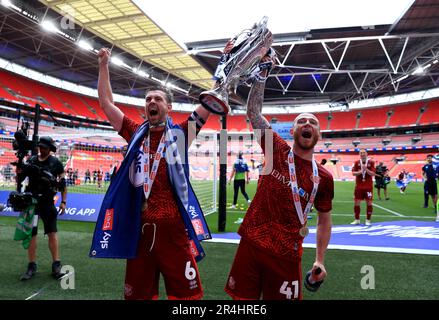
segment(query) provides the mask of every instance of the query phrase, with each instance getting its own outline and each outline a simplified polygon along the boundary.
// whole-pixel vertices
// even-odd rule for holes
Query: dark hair
[[[433,159],[433,155],[431,154],[429,154],[425,157],[429,158],[427,157],[432,157]]]
[[[169,103],[173,103],[173,93],[167,87],[161,86],[151,86],[147,88],[145,92],[145,97],[151,91],[161,91],[165,94],[167,102]]]

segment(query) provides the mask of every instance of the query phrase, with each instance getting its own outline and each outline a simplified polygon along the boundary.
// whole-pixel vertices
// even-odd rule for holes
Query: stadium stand
[[[17,100],[21,102],[33,105],[33,104],[37,103],[41,103],[41,101],[37,100],[32,92],[28,88],[27,82],[21,83],[20,78],[24,80],[24,78],[8,72],[6,71],[0,71],[0,83],[7,92],[11,92],[9,96],[13,96],[13,100]]]
[[[30,79],[2,70],[0,74],[0,98],[13,101],[19,101],[33,106],[37,102],[54,111],[62,114],[100,121],[106,121],[106,117],[96,98],[73,93],[46,85]],[[398,127],[412,125],[418,121],[418,124],[430,124],[439,123],[439,100],[432,100],[427,103],[423,102],[411,103],[406,105],[339,112],[324,112],[315,114],[320,122],[321,130],[347,130],[371,128]],[[228,131],[246,131],[251,130],[251,126],[246,120],[246,115],[228,115]],[[143,111],[142,107],[117,104],[123,111],[133,116],[136,121],[143,122]],[[269,121],[286,122],[292,122],[296,116],[292,114],[265,115]],[[213,115],[203,129],[219,130],[221,126],[219,116]],[[176,111],[172,113],[175,123],[186,114],[180,117]],[[425,112],[421,113],[421,107],[425,106]]]
[[[388,168],[390,177],[395,178],[403,168],[414,175],[414,179],[422,179],[422,166],[424,165],[427,153],[421,153],[417,154],[409,153],[402,154],[398,153],[393,153],[391,154],[369,154],[369,158],[373,159],[376,163],[383,162]],[[333,175],[336,180],[353,180],[351,169],[354,162],[359,159],[358,154],[336,154],[322,156],[321,154],[315,158],[318,159],[324,157],[329,160],[325,166]],[[332,163],[330,159],[335,159],[337,160],[336,164]],[[396,161],[397,158],[405,160],[402,161]]]
[[[403,167],[417,178],[422,177],[421,169],[427,153],[409,153],[399,149],[413,146],[433,145],[439,143],[439,133],[399,134],[394,133],[381,136],[368,136],[337,138],[324,138],[318,142],[316,149],[325,152],[330,150],[338,153],[325,153],[315,154],[318,162],[325,157],[328,161],[325,167],[336,179],[352,180],[351,167],[358,156],[354,148],[399,148],[395,153],[370,155],[376,162],[383,161],[390,170],[390,175],[394,178]],[[316,113],[322,132],[361,130],[366,129],[378,129],[424,125],[439,123],[439,100],[411,103],[404,105],[346,111]],[[102,122],[107,122],[106,117],[96,98],[82,95],[49,86],[3,70],[0,73],[0,100],[18,101],[33,106],[37,103],[59,114]],[[40,135],[51,135],[62,145],[69,158],[68,166],[79,170],[79,184],[87,168],[93,170],[101,166],[107,171],[115,161],[122,161],[122,147],[127,143],[116,134],[108,136],[108,131],[91,130],[92,134],[88,135],[87,131],[67,128],[40,123]],[[211,159],[207,154],[213,145],[212,141],[201,143],[195,142],[189,152],[196,161],[190,164],[195,178],[205,179],[212,178]],[[231,167],[239,150],[244,151],[244,156],[250,164],[250,158],[262,162],[261,148],[255,141],[239,140],[237,135],[228,144],[228,163]],[[4,167],[14,156],[11,146],[12,136],[6,137],[9,132],[15,132],[17,123],[15,119],[0,117],[0,126],[5,132],[0,143],[1,160],[0,166]],[[245,114],[230,114],[227,118],[228,133],[249,132],[252,128]],[[116,104],[123,112],[139,123],[143,121],[144,111],[142,107],[123,104]],[[285,122],[292,123],[296,115],[292,114],[266,114],[267,121],[280,123]],[[202,131],[219,131],[221,127],[221,117],[212,114]],[[189,113],[172,112],[171,116],[174,122],[181,122],[187,119]],[[80,126],[84,123],[72,120],[72,124]],[[250,173],[254,179],[257,175],[256,169]],[[359,141],[358,145],[354,145],[353,141]],[[397,157],[404,161],[396,161]],[[347,148],[351,152],[345,152]]]
[[[142,117],[143,111],[144,110],[138,107],[129,106],[122,104],[117,104],[117,106],[121,109],[124,114],[128,115],[134,120],[140,123],[141,122],[145,121],[144,120]]]
[[[392,108],[388,107],[382,107],[384,108],[379,108],[369,109],[358,111],[362,114],[361,115],[359,122],[358,128],[370,128],[385,127],[386,125],[389,110]]]
[[[87,107],[85,103],[80,97],[81,96],[66,91],[60,90],[59,91],[60,96],[63,100],[63,101],[71,105],[75,115],[86,117],[92,119],[96,119],[96,115],[90,111]]]
[[[333,130],[342,130],[349,129],[351,130],[355,128],[356,124],[356,112],[333,112],[331,113],[332,117],[331,122],[328,129]]]
[[[433,100],[429,102],[428,101],[425,112],[424,111],[420,118],[419,124],[438,124],[439,122],[439,100]]]
[[[420,109],[423,104],[421,101],[417,103],[413,103],[401,106],[397,106],[392,109],[393,113],[390,118],[389,125],[387,125],[391,127],[402,126],[408,126],[416,124],[416,122],[420,114]]]

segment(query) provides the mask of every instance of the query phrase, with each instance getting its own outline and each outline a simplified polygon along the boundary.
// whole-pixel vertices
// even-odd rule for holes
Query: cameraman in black
[[[377,188],[377,192],[379,200],[381,200],[381,189],[385,190],[384,191],[385,200],[389,200],[390,199],[388,196],[387,189],[387,185],[390,180],[389,176],[388,175],[389,171],[387,167],[382,163],[384,162],[380,162],[378,166],[376,167],[375,186]]]
[[[62,196],[61,203],[59,207],[59,214],[64,214],[66,206],[66,198],[67,192],[63,166],[59,159],[52,155],[51,152],[56,152],[56,145],[51,137],[41,137],[38,142],[39,154],[31,157],[26,164],[16,170],[21,171],[23,176],[29,178],[29,183],[26,189],[27,192],[31,192],[33,197],[38,201],[34,212],[42,219],[44,226],[44,234],[47,234],[49,247],[52,257],[52,276],[56,279],[62,277],[57,232],[57,219],[58,213],[54,204],[54,197],[59,189]],[[21,276],[21,280],[29,280],[34,276],[37,270],[36,257],[38,221],[35,218],[32,233],[32,237],[28,251],[28,257],[29,263],[26,272]]]

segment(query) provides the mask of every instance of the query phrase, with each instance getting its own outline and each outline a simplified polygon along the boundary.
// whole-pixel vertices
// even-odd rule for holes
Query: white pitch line
[[[25,299],[25,300],[29,300],[33,298],[41,293],[48,287],[54,283],[57,283],[63,279],[72,275],[73,275],[73,271],[72,273],[67,273],[63,276],[58,279],[57,280],[56,282],[51,281],[41,288],[36,292]]]
[[[373,203],[373,206],[375,206],[381,209],[391,213],[397,216],[401,217],[405,217],[405,216],[399,213],[389,209],[383,207],[377,204]]]
[[[44,287],[42,288],[35,293],[25,299],[25,300],[29,300],[38,295],[46,288]]]
[[[426,216],[401,216],[395,217],[387,215],[381,215],[373,214],[372,217],[389,218],[398,218],[398,217],[414,219],[430,219],[434,220],[435,218],[436,217]],[[337,214],[331,213],[331,216],[353,216],[353,214]]]
[[[340,245],[328,244],[328,250],[335,249],[341,250],[362,251],[376,252],[393,253],[419,254],[434,255],[439,255],[439,250],[419,249],[404,248],[382,247],[367,246],[345,245]],[[235,244],[239,244],[240,239],[225,239],[220,237],[220,234],[215,234],[216,237],[212,239],[206,240],[207,242],[222,243]],[[316,243],[303,243],[303,248],[316,248]]]
[[[406,216],[394,211],[381,206],[375,203],[373,203],[373,206],[375,206],[379,208],[395,215],[401,217],[406,217]],[[332,202],[345,203],[353,203],[353,201],[345,201],[341,200],[339,201],[334,201]]]
[[[386,218],[394,218],[401,217],[407,219],[430,219],[435,220],[436,218],[437,217],[429,216],[408,216],[402,215],[395,217],[394,217],[387,215],[382,215],[374,214],[371,216],[375,217]],[[353,214],[349,213],[331,213],[331,216],[353,216]],[[238,213],[240,213],[245,214],[246,210],[228,209],[227,212]],[[211,212],[207,214],[204,215],[206,216],[218,212]]]

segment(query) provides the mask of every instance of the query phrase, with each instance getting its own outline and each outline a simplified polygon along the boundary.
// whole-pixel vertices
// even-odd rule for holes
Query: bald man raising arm
[[[331,215],[334,186],[332,175],[314,160],[314,148],[320,136],[319,120],[313,115],[308,113],[301,114],[295,118],[293,135],[294,139],[293,149],[276,133],[272,133],[268,120],[261,114],[265,80],[253,84],[248,100],[247,113],[265,156],[265,170],[259,181],[257,191],[253,200],[238,231],[241,239],[228,279],[225,290],[233,299],[265,299],[287,300],[302,299],[301,289],[302,285],[301,267],[302,243],[308,232],[307,215],[313,203],[318,212],[316,258],[311,270],[310,283],[321,283],[327,274],[324,264],[324,259],[331,233]],[[261,79],[266,78],[267,74],[263,74]]]

